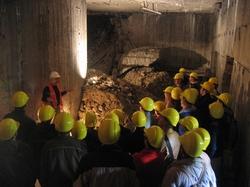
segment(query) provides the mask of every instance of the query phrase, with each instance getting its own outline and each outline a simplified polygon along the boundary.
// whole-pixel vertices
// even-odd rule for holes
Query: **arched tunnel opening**
[[[89,186],[82,183],[98,186],[166,186],[249,186],[250,180],[249,138],[250,70],[249,59],[250,35],[248,18],[250,5],[247,0],[203,0],[199,1],[183,0],[160,1],[156,0],[49,0],[0,0],[0,118],[0,163],[1,167],[0,182],[3,186]],[[150,132],[156,129],[160,134]],[[158,138],[153,144],[151,138]],[[88,121],[89,114],[92,121]]]

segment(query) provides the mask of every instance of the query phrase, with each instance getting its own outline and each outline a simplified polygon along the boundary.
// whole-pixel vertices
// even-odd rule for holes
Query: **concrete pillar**
[[[64,88],[75,90],[64,98],[65,109],[75,114],[78,108],[80,100],[80,91],[85,73],[84,64],[87,63],[87,15],[86,0],[22,0],[15,1],[5,5],[8,10],[12,10],[12,15],[15,19],[6,21],[6,25],[9,26],[13,34],[9,36],[6,40],[10,43],[9,47],[14,45],[15,50],[11,49],[11,56],[16,56],[15,61],[10,68],[14,69],[17,74],[14,78],[20,80],[16,89],[22,89],[26,91],[30,94],[31,98],[30,106],[28,107],[28,111],[35,116],[35,110],[40,104],[41,95],[43,87],[47,84],[50,71],[58,71],[62,76],[62,84]],[[6,59],[5,63],[9,63],[11,60]],[[16,91],[14,87],[10,92]]]

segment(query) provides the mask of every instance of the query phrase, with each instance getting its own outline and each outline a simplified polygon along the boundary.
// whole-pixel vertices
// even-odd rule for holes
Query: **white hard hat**
[[[55,71],[54,71],[50,73],[50,79],[54,79],[59,78],[61,77],[59,73]]]

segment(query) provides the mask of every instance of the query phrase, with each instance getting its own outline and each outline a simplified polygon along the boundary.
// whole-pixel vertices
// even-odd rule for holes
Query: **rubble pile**
[[[158,99],[156,97],[146,90],[140,87],[133,85],[122,79],[115,79],[111,77],[96,70],[89,70],[86,80],[86,82],[82,90],[82,99],[79,111],[79,117],[84,118],[85,111],[94,111],[97,115],[99,122],[103,118],[106,113],[111,110],[117,108],[122,108],[126,113],[130,115],[134,111],[139,109],[138,101],[142,98],[146,96],[152,97],[154,99]]]
[[[131,84],[143,88],[151,93],[155,96],[159,98],[163,97],[162,96],[162,90],[164,90],[166,86],[171,84],[171,79],[168,74],[167,72],[162,72],[164,71],[157,72],[153,70],[153,68],[148,67],[145,67],[141,68],[137,68],[130,71],[124,76],[124,80],[125,80]]]

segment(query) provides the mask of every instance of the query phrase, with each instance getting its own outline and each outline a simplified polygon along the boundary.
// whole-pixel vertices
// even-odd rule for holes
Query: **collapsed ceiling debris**
[[[124,79],[115,79],[99,71],[93,69],[88,71],[87,80],[83,87],[82,94],[82,100],[79,111],[79,117],[84,119],[84,113],[87,111],[93,111],[97,114],[99,123],[104,116],[107,112],[113,109],[118,108],[122,108],[128,115],[135,111],[139,109],[138,101],[142,98],[146,96],[151,97],[156,100],[163,98],[162,90],[169,84],[169,75],[165,72],[153,72],[153,69],[147,68],[143,68],[135,71],[132,70],[125,75]],[[148,76],[145,79],[145,74]]]

